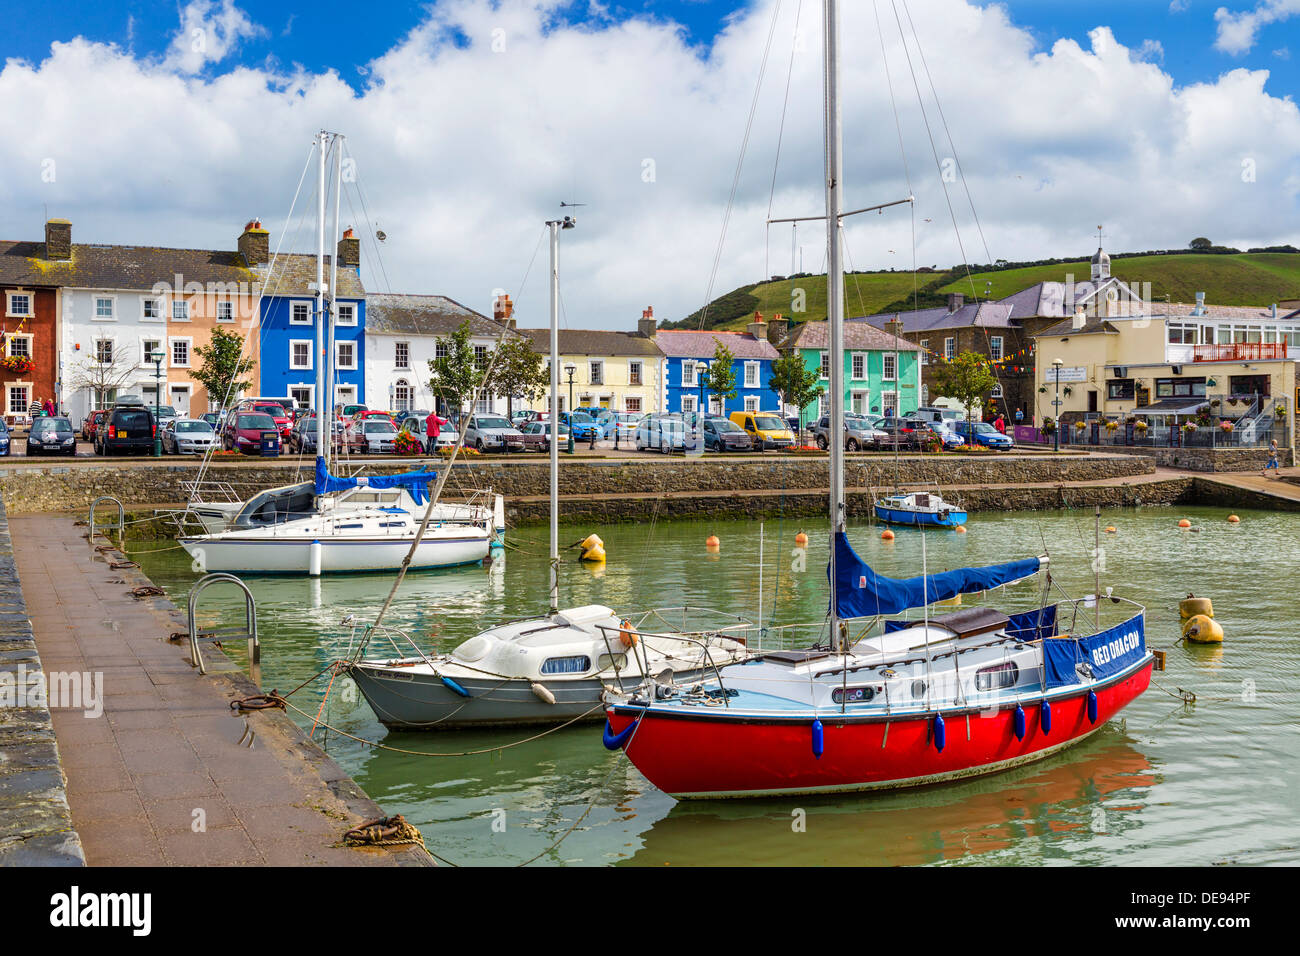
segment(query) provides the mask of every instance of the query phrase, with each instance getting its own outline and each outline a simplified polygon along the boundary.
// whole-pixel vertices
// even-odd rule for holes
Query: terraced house
[[[0,357],[0,387],[3,391],[3,404],[0,409],[6,423],[11,427],[25,422],[32,399],[58,397],[58,333],[59,289],[48,281],[46,265],[50,261],[45,242],[6,241],[0,243],[0,336],[4,340]],[[71,253],[58,245],[62,222],[55,222],[54,256],[60,256]]]
[[[756,322],[749,325],[746,332],[659,330],[654,339],[664,357],[663,390],[663,411],[689,413],[707,408],[711,412],[728,416],[733,411],[775,410],[779,399],[770,389],[771,365],[780,355],[767,338],[768,323]],[[736,388],[735,398],[724,400],[708,391],[711,368],[718,343],[724,345],[732,354]]]
[[[916,344],[862,322],[845,323],[843,352],[841,358],[845,383],[844,411],[860,414],[883,415],[905,415],[921,406],[920,349]],[[807,322],[795,329],[783,346],[783,350],[796,350],[802,357],[806,368],[818,370],[820,379],[828,393],[831,364],[828,322]],[[803,410],[801,422],[804,427],[829,412],[828,395],[824,394],[816,404]]]

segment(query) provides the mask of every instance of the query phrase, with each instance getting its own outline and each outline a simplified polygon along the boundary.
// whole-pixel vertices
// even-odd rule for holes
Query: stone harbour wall
[[[1166,447],[1151,448],[1134,446],[1125,449],[1123,453],[1152,458],[1157,466],[1182,470],[1208,473],[1221,472],[1246,472],[1263,470],[1269,458],[1268,448],[1228,448],[1216,449],[1189,447],[1170,448]],[[1293,456],[1289,447],[1279,447],[1279,462],[1282,467],[1291,467],[1294,463]]]

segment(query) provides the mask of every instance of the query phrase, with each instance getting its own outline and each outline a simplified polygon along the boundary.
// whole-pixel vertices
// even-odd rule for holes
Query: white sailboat
[[[198,514],[205,528],[220,528],[178,539],[200,569],[213,572],[310,574],[396,570],[412,552],[410,567],[421,570],[476,563],[487,557],[504,524],[504,506],[498,497],[488,506],[474,503],[437,505],[423,531],[415,510],[427,503],[434,472],[352,478],[339,478],[329,473],[329,374],[333,356],[324,354],[327,319],[331,338],[336,273],[327,285],[325,275],[325,172],[327,148],[332,145],[336,152],[335,189],[335,228],[338,224],[338,192],[341,188],[341,136],[321,131],[318,136],[316,348],[327,370],[325,376],[317,375],[317,456],[314,481],[268,490],[244,502],[225,502]],[[337,272],[337,255],[331,266]]]
[[[547,615],[501,624],[472,637],[445,655],[408,654],[394,641],[395,657],[352,660],[345,668],[383,724],[394,729],[445,730],[602,718],[601,701],[607,691],[637,687],[650,677],[664,685],[693,683],[723,664],[739,662],[748,656],[746,641],[758,631],[748,620],[690,608],[660,609],[629,620],[603,605],[558,608],[558,416],[550,415],[550,607]],[[574,227],[573,218],[547,222],[551,235],[550,407],[555,409],[559,386],[558,335],[558,255],[560,230]],[[392,639],[391,629],[380,630]]]

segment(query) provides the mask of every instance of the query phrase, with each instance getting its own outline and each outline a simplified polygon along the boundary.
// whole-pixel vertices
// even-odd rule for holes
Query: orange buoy
[[[799,547],[806,547],[809,540],[807,534],[800,530],[795,537],[795,544]]]
[[[629,620],[624,619],[621,621],[619,634],[620,642],[624,648],[630,649],[636,646],[639,640],[638,634]]]
[[[1115,526],[1111,525],[1106,527],[1103,532],[1111,534],[1117,533],[1117,530]]]
[[[1236,514],[1232,514],[1228,516],[1227,521],[1230,523],[1240,523],[1240,518]]]
[[[881,539],[885,541],[891,541],[895,539],[895,535],[893,531],[889,529],[885,529],[881,534]]]
[[[1187,529],[1191,527],[1191,520],[1183,518],[1178,523],[1178,527],[1182,529]]]
[[[967,532],[966,526],[962,525],[958,525],[955,527],[955,531],[960,534],[963,534]]]
[[[720,539],[715,535],[710,535],[706,540],[706,549],[710,551],[716,551],[720,550]]]

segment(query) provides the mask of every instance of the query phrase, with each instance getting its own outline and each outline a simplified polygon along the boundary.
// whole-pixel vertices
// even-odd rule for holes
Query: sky
[[[488,314],[496,291],[512,293],[521,325],[543,325],[548,317],[543,222],[576,201],[579,227],[562,235],[563,321],[570,328],[632,328],[648,304],[660,319],[678,319],[717,295],[767,275],[824,268],[824,229],[765,225],[767,217],[816,214],[822,206],[820,3],[815,0],[607,0],[384,0],[370,4],[287,0],[63,0],[8,17],[0,79],[0,169],[0,239],[39,238],[45,216],[72,219],[75,241],[232,249],[244,221],[259,217],[285,251],[314,250],[313,180],[294,196],[317,128],[347,136],[343,218],[362,235],[363,280],[372,291],[441,293]],[[1101,224],[1110,251],[1181,247],[1195,235],[1242,247],[1300,242],[1300,0],[1003,0],[857,0],[842,4],[842,86],[846,201],[849,208],[916,196],[915,205],[846,221],[849,267],[867,269],[1089,255]]]

